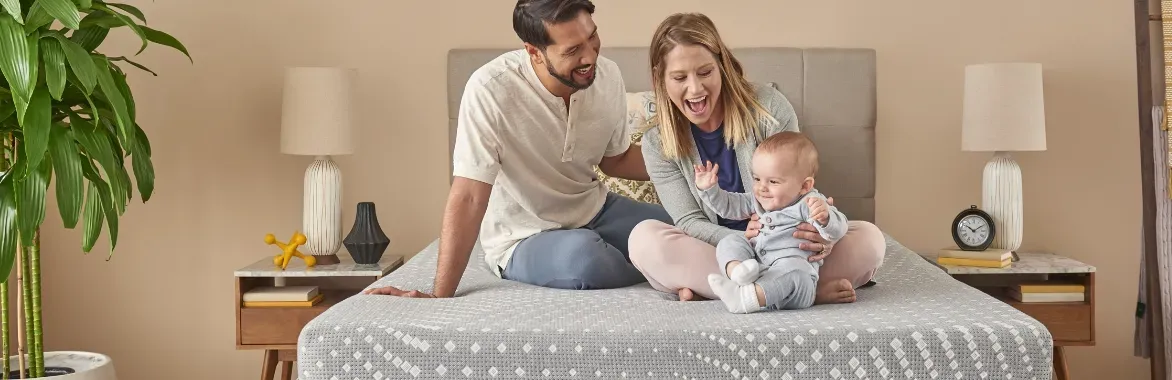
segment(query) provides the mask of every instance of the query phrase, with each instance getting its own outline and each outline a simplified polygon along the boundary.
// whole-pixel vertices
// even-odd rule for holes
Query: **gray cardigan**
[[[694,179],[694,165],[700,163],[698,153],[693,149],[688,157],[673,161],[663,157],[661,146],[660,131],[658,127],[647,130],[642,140],[642,150],[647,169],[662,204],[674,220],[676,227],[693,237],[715,246],[720,239],[730,234],[743,234],[743,232],[721,226],[717,222],[718,218],[715,212],[703,205]],[[798,120],[793,107],[781,92],[767,84],[753,84],[753,88],[759,101],[779,124],[764,123],[760,128],[763,135],[753,137],[751,141],[734,147],[742,181],[746,189],[751,189],[753,185],[751,170],[751,157],[761,138],[783,131],[798,131]]]

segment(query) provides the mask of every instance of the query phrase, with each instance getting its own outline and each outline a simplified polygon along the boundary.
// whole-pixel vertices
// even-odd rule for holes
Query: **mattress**
[[[655,291],[647,283],[622,289],[579,291],[547,289],[498,279],[492,275],[477,249],[455,297],[447,299],[415,299],[376,295],[359,295],[346,299],[308,323],[299,337],[297,372],[303,380],[415,378],[661,378],[710,379],[1050,379],[1051,373],[1052,337],[1040,322],[997,300],[955,280],[888,236],[887,254],[873,286],[858,290],[856,303],[816,306],[805,310],[764,312],[744,315],[728,314],[719,301],[679,302],[674,296]],[[437,245],[435,241],[404,266],[371,286],[393,285],[410,289],[430,290],[435,271]]]

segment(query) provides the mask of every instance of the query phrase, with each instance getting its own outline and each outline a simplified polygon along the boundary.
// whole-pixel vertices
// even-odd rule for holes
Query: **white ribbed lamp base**
[[[303,219],[303,232],[306,237],[306,243],[302,249],[304,253],[317,256],[318,264],[333,264],[339,262],[336,254],[342,246],[341,204],[342,188],[342,176],[340,168],[329,156],[316,156],[314,162],[306,169],[304,182]]]
[[[986,165],[983,172],[982,209],[994,219],[996,229],[995,238],[990,247],[1015,251],[1021,246],[1023,226],[1023,205],[1021,171],[1017,163],[1005,152],[997,152]]]

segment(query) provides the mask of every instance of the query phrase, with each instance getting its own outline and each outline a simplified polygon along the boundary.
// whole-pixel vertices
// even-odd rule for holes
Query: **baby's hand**
[[[706,190],[716,185],[718,177],[717,175],[719,167],[718,164],[713,164],[712,162],[708,162],[704,165],[695,165],[695,178],[697,187],[701,190]]]
[[[821,226],[825,226],[828,222],[828,208],[826,203],[823,199],[816,197],[812,197],[805,199],[810,210],[811,217],[817,221]]]

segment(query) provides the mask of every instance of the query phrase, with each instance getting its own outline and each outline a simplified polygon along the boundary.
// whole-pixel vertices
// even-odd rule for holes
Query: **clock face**
[[[957,231],[957,235],[965,245],[974,246],[981,246],[990,234],[990,227],[986,220],[977,215],[970,215],[962,218],[956,227]]]

